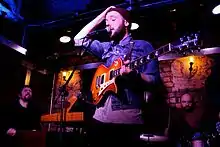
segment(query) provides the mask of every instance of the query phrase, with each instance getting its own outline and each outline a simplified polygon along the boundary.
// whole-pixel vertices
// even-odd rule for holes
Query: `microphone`
[[[86,36],[91,36],[96,35],[100,33],[106,32],[109,33],[111,31],[109,27],[105,27],[107,28],[96,30],[91,32]]]

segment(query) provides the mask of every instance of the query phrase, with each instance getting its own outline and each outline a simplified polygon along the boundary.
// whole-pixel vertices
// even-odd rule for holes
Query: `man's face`
[[[32,97],[32,92],[31,88],[27,87],[26,87],[22,89],[21,94],[21,99],[25,101],[27,101],[31,99]]]
[[[188,111],[193,109],[193,101],[192,96],[188,94],[184,94],[181,98],[181,105],[184,110]]]
[[[112,38],[118,35],[124,31],[125,31],[125,25],[127,25],[124,18],[121,15],[121,14],[115,11],[111,11],[107,13],[106,18],[106,27],[109,28],[110,32],[110,38]]]

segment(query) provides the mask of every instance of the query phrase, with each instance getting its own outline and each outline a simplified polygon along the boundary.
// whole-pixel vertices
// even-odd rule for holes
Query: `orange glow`
[[[208,77],[211,72],[210,66],[211,67],[213,63],[212,59],[209,58],[205,56],[188,56],[190,57],[185,57],[176,59],[172,64],[172,72],[176,77],[177,78],[184,78],[182,77],[189,79],[189,74],[190,62],[193,62],[193,65],[190,77],[191,81],[192,79],[194,80],[201,81],[201,78]]]
[[[189,62],[195,63],[194,62],[194,57],[192,56],[189,57]]]
[[[27,69],[25,80],[25,85],[29,85],[30,83],[31,74],[31,70]]]
[[[64,70],[62,73],[63,77],[66,77],[67,74]]]

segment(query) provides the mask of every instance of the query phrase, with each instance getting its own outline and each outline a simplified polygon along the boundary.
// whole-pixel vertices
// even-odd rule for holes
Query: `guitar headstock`
[[[191,35],[184,36],[179,39],[180,41],[179,45],[175,46],[175,49],[176,47],[178,51],[177,52],[182,54],[193,53],[195,51],[199,51],[201,48],[202,43],[201,45],[200,35],[199,33],[195,33],[193,34],[189,34]]]

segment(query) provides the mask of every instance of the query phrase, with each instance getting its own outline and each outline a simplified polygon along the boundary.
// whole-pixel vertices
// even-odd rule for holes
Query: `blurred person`
[[[40,121],[41,113],[40,109],[37,106],[37,105],[33,103],[32,98],[32,90],[30,86],[25,85],[21,90],[19,94],[17,99],[8,105],[5,106],[4,111],[5,118],[5,122],[3,130],[5,139],[6,137],[6,146],[17,146],[19,143],[19,134],[24,132],[27,131],[39,131],[42,129]]]
[[[215,111],[210,108],[204,106],[206,105],[197,105],[194,98],[192,94],[188,93],[184,93],[180,99],[181,107],[182,108],[173,110],[171,117],[171,126],[169,130],[169,134],[170,138],[178,142],[178,145],[187,146],[193,143],[194,140],[202,140],[207,145],[206,139],[207,139],[209,133],[211,133],[216,130],[215,129],[215,124],[216,120],[214,112]]]

